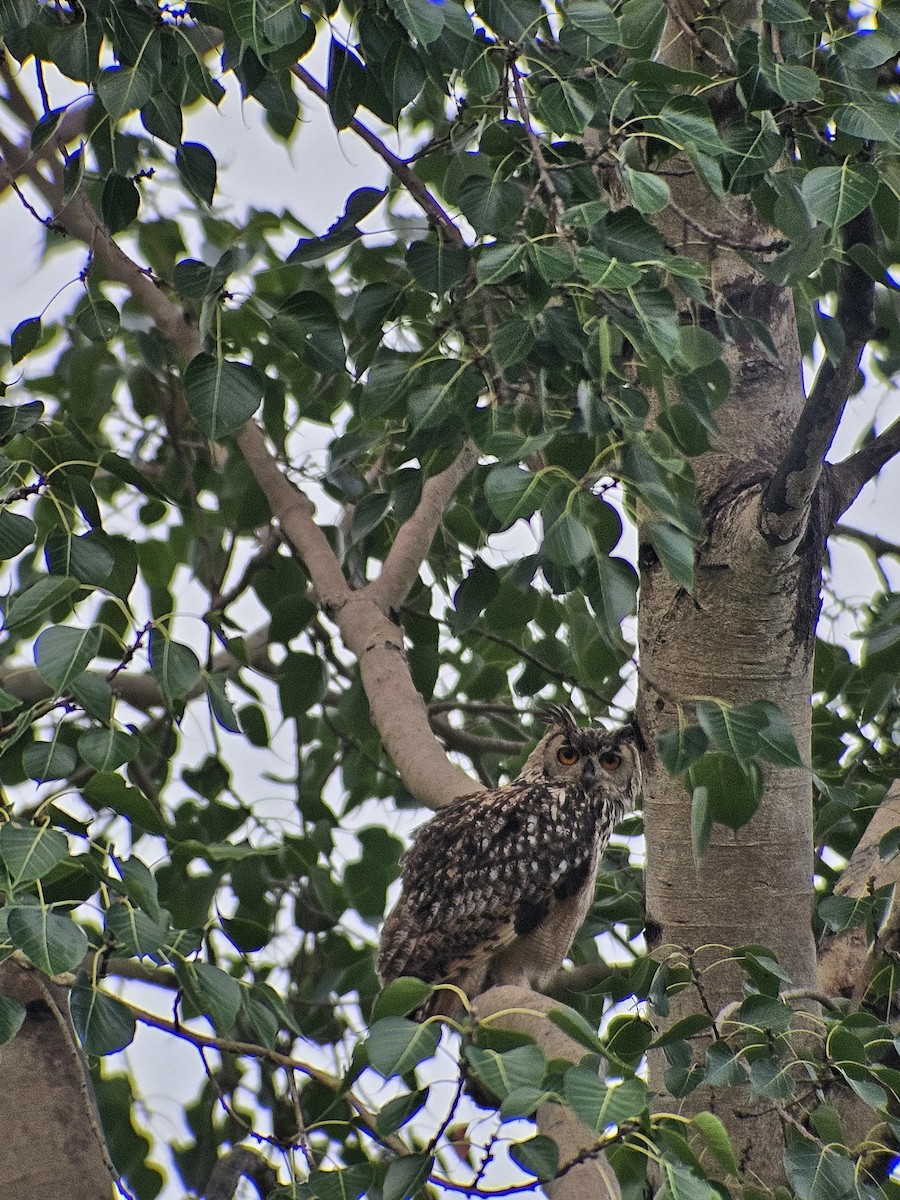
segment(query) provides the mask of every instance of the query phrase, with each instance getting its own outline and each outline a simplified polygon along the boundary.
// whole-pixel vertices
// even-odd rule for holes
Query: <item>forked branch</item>
[[[763,495],[760,525],[765,540],[774,547],[795,545],[804,534],[813,498],[822,478],[826,455],[836,432],[847,401],[856,384],[862,352],[874,329],[874,281],[848,256],[841,269],[838,290],[836,317],[844,337],[844,349],[837,363],[827,356],[821,363],[784,456]],[[868,208],[847,224],[844,234],[845,255],[855,244],[871,245],[874,239],[874,220]]]
[[[322,529],[315,523],[313,502],[289,480],[269,448],[260,427],[251,420],[236,434],[237,445],[255,476],[289,544],[305,564],[323,612],[335,622],[348,649],[357,657],[372,717],[387,752],[410,791],[426,806],[436,808],[479,788],[473,779],[449,760],[430,727],[424,702],[412,683],[401,629],[385,614],[387,609],[407,595],[427,554],[440,519],[460,482],[476,463],[474,450],[467,447],[446,470],[426,483],[419,506],[401,530],[396,551],[388,556],[386,584],[353,592]],[[104,226],[87,198],[80,192],[65,206],[58,185],[34,171],[30,176],[64,231],[88,245],[110,279],[123,284],[146,311],[179,358],[187,362],[201,350],[200,332],[151,276],[124,252]],[[8,158],[7,169],[13,172],[29,163],[29,151],[21,147]]]
[[[842,515],[852,504],[866,483],[877,475],[884,465],[900,453],[900,417],[855,453],[839,463],[828,468],[835,515]]]

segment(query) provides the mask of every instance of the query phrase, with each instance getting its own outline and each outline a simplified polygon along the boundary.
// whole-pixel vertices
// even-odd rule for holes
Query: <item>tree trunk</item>
[[[44,976],[9,959],[0,966],[0,993],[26,1006],[26,1017],[16,1036],[0,1047],[0,1173],[7,1200],[38,1197],[42,1200],[101,1200],[113,1196],[115,1173],[105,1149],[87,1067],[70,1022],[68,1010],[68,989],[49,983]]]
[[[731,393],[716,415],[720,432],[712,451],[692,460],[706,532],[697,553],[695,590],[690,595],[667,575],[644,534],[640,538],[641,588],[639,614],[639,721],[649,744],[644,759],[647,939],[657,959],[687,965],[693,984],[672,998],[666,1025],[698,1011],[714,1017],[740,997],[745,974],[732,955],[733,948],[754,943],[767,946],[798,988],[816,985],[816,956],[811,922],[812,800],[810,776],[805,770],[767,767],[763,797],[752,819],[736,831],[716,823],[702,860],[693,861],[690,794],[682,779],[670,776],[656,753],[655,734],[695,722],[694,703],[711,697],[737,706],[761,699],[776,703],[790,725],[805,762],[810,751],[812,654],[824,534],[810,525],[800,544],[771,545],[764,535],[761,518],[763,490],[783,460],[804,405],[799,348],[791,293],[762,278],[731,246],[764,245],[781,235],[762,225],[750,206],[734,196],[726,209],[691,172],[669,181],[681,220],[667,220],[664,232],[670,245],[695,255],[706,230],[710,265],[719,312],[736,315],[734,340],[724,355],[732,377]],[[679,1111],[714,1110],[730,1131],[738,1162],[767,1186],[783,1182],[781,1161],[770,1149],[781,1131],[769,1100],[755,1108],[742,1088],[721,1092],[702,1086],[678,1104]],[[768,330],[779,356],[775,362],[740,325],[740,317],[756,318]],[[663,1094],[664,1056],[651,1054],[651,1085]],[[721,337],[712,312],[700,320]]]

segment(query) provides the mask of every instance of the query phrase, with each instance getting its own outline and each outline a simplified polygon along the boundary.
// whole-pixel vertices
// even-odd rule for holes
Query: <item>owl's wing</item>
[[[402,897],[384,924],[378,967],[384,981],[410,974],[428,981],[453,980],[482,956],[486,961],[494,952],[535,928],[546,917],[556,888],[568,889],[574,874],[583,878],[594,847],[592,830],[573,838],[572,814],[565,812],[565,788],[517,780],[499,789],[462,800],[442,811],[421,829],[404,860]]]

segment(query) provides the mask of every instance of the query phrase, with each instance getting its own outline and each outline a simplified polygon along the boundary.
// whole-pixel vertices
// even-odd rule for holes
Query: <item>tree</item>
[[[3,3],[2,185],[46,228],[47,244],[85,247],[71,308],[57,319],[21,314],[5,358],[0,543],[6,562],[0,773],[7,800],[0,838],[5,897],[0,1005],[4,1194],[97,1198],[119,1177],[143,1200],[164,1183],[142,1128],[137,1083],[115,1057],[146,1026],[196,1046],[207,1076],[185,1116],[192,1140],[173,1149],[173,1187],[223,1198],[246,1176],[261,1196],[512,1194],[542,1187],[551,1197],[788,1195],[806,1200],[885,1196],[900,1131],[896,1027],[897,679],[900,603],[883,566],[900,548],[841,519],[900,449],[900,422],[869,431],[855,453],[825,461],[848,402],[868,382],[891,383],[900,347],[897,291],[900,4],[694,3],[690,0],[477,0],[375,0],[355,7],[232,0],[176,8],[137,2]],[[379,993],[372,952],[401,850],[396,809],[437,808],[512,771],[539,732],[540,705],[563,700],[600,719],[623,720],[634,680],[645,762],[644,813],[620,832],[646,835],[646,861],[625,841],[608,853],[594,909],[549,997],[514,989],[486,993],[435,1062],[442,1023],[409,1020],[428,986],[404,979]],[[190,139],[183,118],[234,89],[304,161],[302,105],[323,100],[335,126],[373,149],[387,177],[355,190],[324,235],[262,205],[236,218],[217,197],[217,148]],[[862,657],[816,634],[830,536],[857,540],[879,565],[870,596],[855,609]],[[325,462],[305,451],[312,426],[330,430]],[[638,526],[637,564],[622,555],[623,518]],[[453,1062],[450,1094],[427,1082]],[[321,81],[305,56],[326,46]],[[816,365],[804,393],[800,362]]]

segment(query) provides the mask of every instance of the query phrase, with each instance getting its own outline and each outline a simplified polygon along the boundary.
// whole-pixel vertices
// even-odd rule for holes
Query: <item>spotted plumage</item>
[[[599,859],[613,828],[636,799],[640,786],[640,764],[632,732],[578,728],[566,709],[552,711],[553,724],[526,760],[520,775],[504,786],[458,799],[422,827],[403,860],[403,890],[383,929],[377,970],[385,983],[405,974],[430,982],[452,984],[471,997],[497,984],[543,987],[559,967],[590,907]],[[458,1012],[459,1002],[453,991],[437,991],[418,1015]]]

